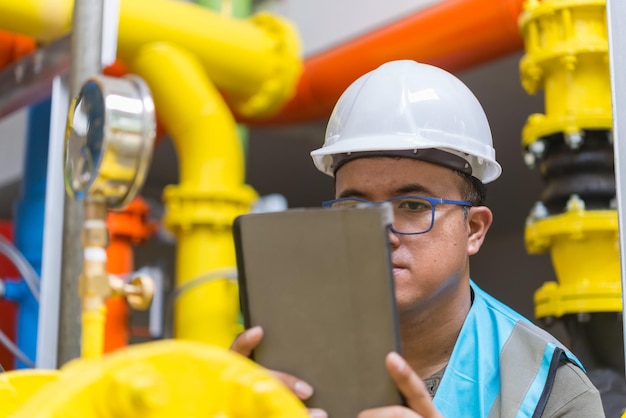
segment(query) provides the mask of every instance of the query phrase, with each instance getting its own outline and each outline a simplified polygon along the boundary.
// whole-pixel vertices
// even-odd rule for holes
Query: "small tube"
[[[35,366],[34,362],[29,359],[26,354],[21,351],[1,329],[0,332],[0,343],[6,347],[13,355],[23,363],[29,367],[34,368]]]
[[[11,242],[1,235],[0,236],[0,252],[7,256],[18,270],[32,293],[35,300],[39,301],[40,278],[34,269],[21,253]]]

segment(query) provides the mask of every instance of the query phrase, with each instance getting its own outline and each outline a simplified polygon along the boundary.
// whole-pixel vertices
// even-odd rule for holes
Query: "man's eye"
[[[400,200],[398,206],[401,210],[402,209],[413,211],[417,211],[429,209],[430,206],[429,206],[428,202],[423,201],[411,200]]]

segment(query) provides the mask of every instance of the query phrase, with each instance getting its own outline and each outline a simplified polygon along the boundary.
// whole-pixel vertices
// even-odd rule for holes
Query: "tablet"
[[[267,368],[292,374],[310,383],[316,391],[311,399],[305,402],[308,407],[322,408],[333,418],[355,417],[363,409],[404,403],[385,366],[385,356],[392,351],[401,351],[387,228],[394,215],[389,205],[372,205],[368,207],[327,209],[292,209],[281,212],[242,215],[233,223],[241,307],[246,329],[260,324],[264,330],[264,338],[251,357]]]

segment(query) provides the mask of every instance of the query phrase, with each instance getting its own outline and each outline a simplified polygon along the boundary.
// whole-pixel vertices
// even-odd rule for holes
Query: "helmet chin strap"
[[[335,174],[339,167],[347,162],[358,158],[375,157],[394,157],[411,158],[428,162],[450,168],[468,175],[472,175],[472,168],[469,162],[457,155],[439,149],[431,148],[426,149],[387,150],[371,151],[361,151],[337,154],[333,155],[333,162],[332,169]]]

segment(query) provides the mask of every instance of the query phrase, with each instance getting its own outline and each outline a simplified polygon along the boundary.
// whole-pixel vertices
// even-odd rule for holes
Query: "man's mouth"
[[[406,270],[406,268],[402,266],[393,264],[393,272],[394,276],[395,276]]]

